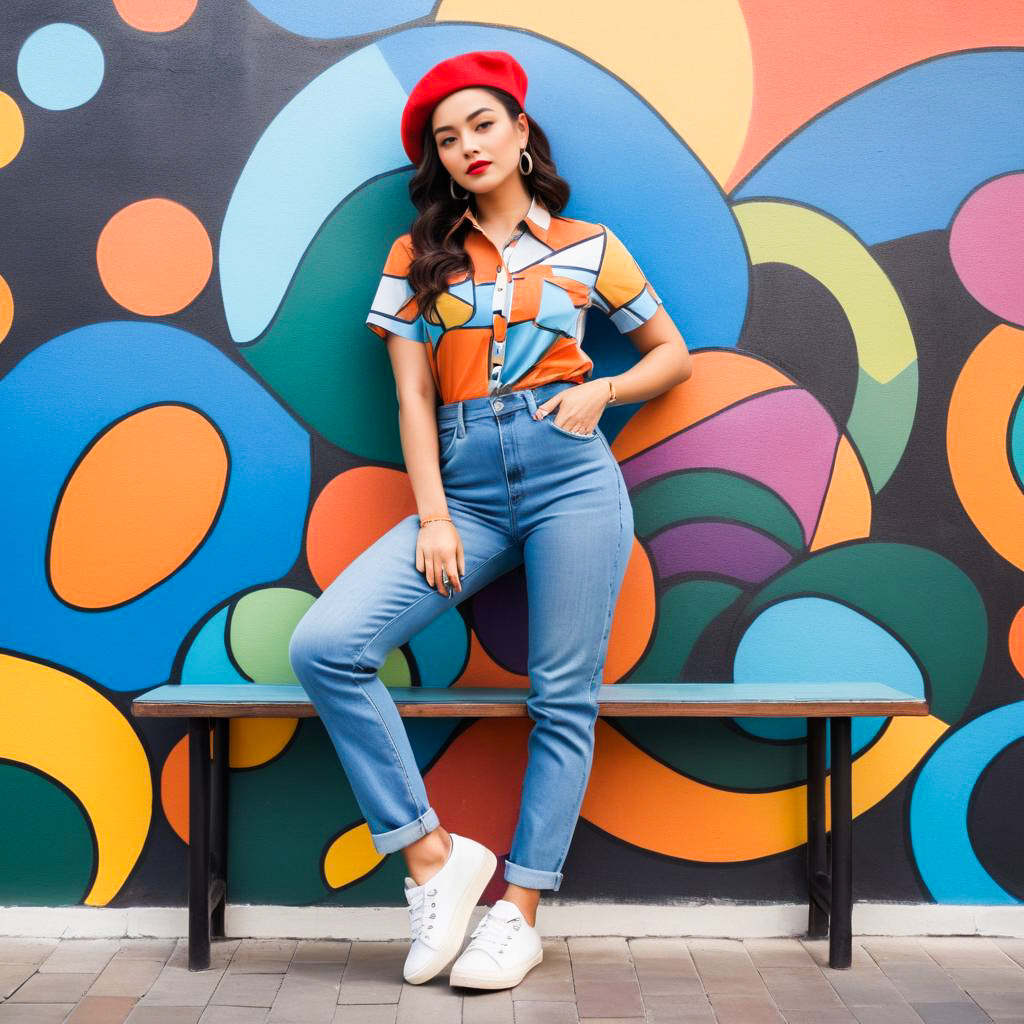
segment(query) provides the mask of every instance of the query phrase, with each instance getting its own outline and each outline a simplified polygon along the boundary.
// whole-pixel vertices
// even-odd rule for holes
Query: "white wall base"
[[[808,908],[805,904],[693,903],[669,904],[557,903],[541,901],[536,922],[543,936],[664,936],[745,938],[805,936]],[[410,932],[406,907],[304,907],[228,904],[225,918],[227,937],[320,938],[362,940],[407,940]],[[181,937],[187,934],[187,908],[179,907],[98,908],[71,906],[67,907],[0,907],[0,935],[24,937]],[[854,935],[972,935],[1024,937],[1024,905],[1003,906],[872,903],[854,903],[852,925]],[[471,920],[474,925],[487,909],[478,905]]]

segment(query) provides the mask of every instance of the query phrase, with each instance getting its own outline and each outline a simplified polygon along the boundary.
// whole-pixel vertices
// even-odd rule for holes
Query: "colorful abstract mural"
[[[1010,0],[973,5],[792,2],[782,6],[740,1],[484,5],[463,0],[344,5],[320,0],[104,0],[89,5],[6,0],[0,32],[0,470],[4,493],[0,559],[0,899],[6,905],[164,906],[185,903],[188,832],[187,743],[180,723],[130,716],[131,698],[162,683],[293,683],[287,642],[302,613],[357,554],[416,507],[402,459],[388,355],[362,324],[390,244],[413,220],[398,122],[411,85],[438,60],[471,49],[508,49],[529,71],[528,111],[546,131],[572,196],[567,215],[612,224],[649,275],[693,353],[693,377],[648,403],[611,407],[601,423],[631,491],[637,534],[612,629],[605,683],[873,679],[929,696],[929,718],[855,720],[853,781],[858,900],[1016,905],[1024,899],[1024,829],[1007,808],[1024,772],[1024,23]],[[804,897],[805,728],[798,719],[599,720],[594,765],[560,898],[798,901]],[[376,852],[323,725],[316,719],[232,722],[229,873],[232,903],[397,905],[405,862]],[[406,720],[434,804],[446,825],[506,853],[514,830],[530,720]],[[525,580],[519,567],[441,617],[387,658],[382,679],[400,687],[528,686]],[[639,356],[611,324],[591,310],[585,343],[598,375],[624,371]],[[503,891],[499,870],[484,901]]]

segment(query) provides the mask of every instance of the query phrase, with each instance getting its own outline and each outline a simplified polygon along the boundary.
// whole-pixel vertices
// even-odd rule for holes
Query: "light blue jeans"
[[[633,542],[633,512],[622,473],[600,428],[584,437],[554,425],[557,410],[538,421],[531,417],[538,405],[575,382],[562,380],[501,395],[451,403],[437,408],[441,475],[450,514],[462,540],[465,558],[462,590],[449,599],[430,586],[414,564],[419,517],[407,516],[360,554],[333,581],[301,618],[291,637],[289,655],[294,670],[329,733],[379,853],[396,852],[439,826],[398,709],[377,672],[387,656],[441,614],[522,563],[527,585],[529,645],[527,711],[533,720],[518,821],[504,870],[504,880],[526,887],[557,890],[591,770],[597,704],[613,613]]]

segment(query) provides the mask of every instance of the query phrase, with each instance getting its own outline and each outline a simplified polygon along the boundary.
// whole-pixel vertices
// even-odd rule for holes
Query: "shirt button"
[[[495,411],[499,411],[503,409],[503,403],[501,400],[497,400],[493,403],[493,407]]]

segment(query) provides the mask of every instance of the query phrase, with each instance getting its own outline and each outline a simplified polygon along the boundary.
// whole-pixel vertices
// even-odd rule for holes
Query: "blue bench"
[[[801,717],[807,720],[807,875],[809,912],[806,938],[829,938],[829,966],[849,969],[852,956],[852,789],[851,718],[857,716],[929,715],[928,699],[878,683],[669,683],[601,685],[599,695],[599,716]],[[131,702],[133,716],[186,718],[189,741],[189,970],[207,970],[210,965],[211,937],[223,939],[227,890],[227,816],[230,719],[241,717],[317,717],[317,712],[300,686],[289,684],[169,684],[143,693]],[[528,717],[526,688],[393,687],[389,689],[403,717]],[[831,735],[831,842],[825,829],[826,719]]]

